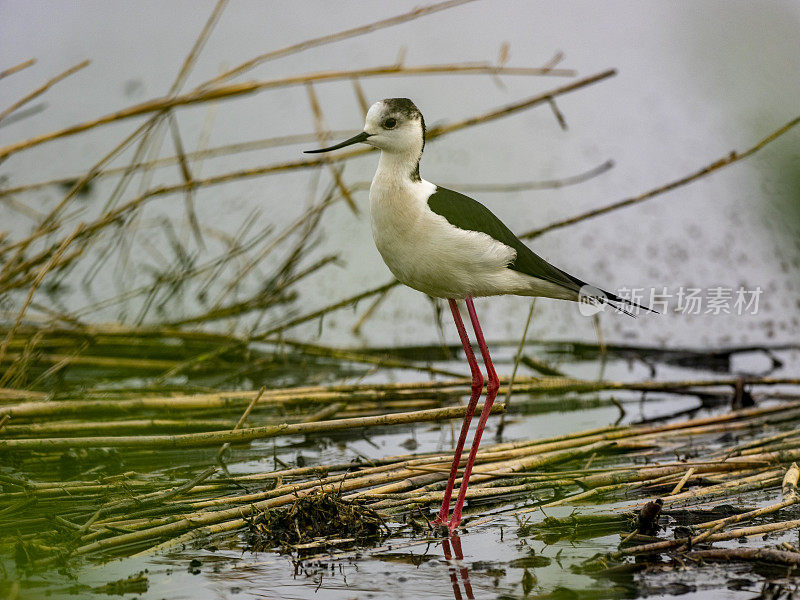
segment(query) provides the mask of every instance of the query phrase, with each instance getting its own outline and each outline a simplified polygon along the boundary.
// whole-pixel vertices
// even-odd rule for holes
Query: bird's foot
[[[456,520],[452,520],[448,523],[445,523],[439,516],[434,520],[429,522],[429,525],[433,533],[437,534],[443,537],[449,537],[453,535],[455,531],[460,525],[461,519]]]
[[[429,526],[433,534],[444,537],[449,537],[451,532],[449,529],[448,525],[444,523],[443,519],[438,515],[437,518],[432,521],[429,521]]]
[[[451,519],[450,523],[448,523],[447,528],[449,535],[452,536],[457,528],[458,528],[461,522],[461,518],[457,519],[459,520]]]
[[[433,528],[436,528],[442,525],[443,525],[444,521],[440,515],[436,515],[438,516],[434,519],[435,520],[429,521],[429,525]]]

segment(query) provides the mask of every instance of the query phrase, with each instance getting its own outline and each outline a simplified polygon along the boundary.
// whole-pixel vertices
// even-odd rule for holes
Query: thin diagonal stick
[[[37,58],[32,58],[26,61],[25,61],[7,69],[0,71],[0,79],[2,79],[13,74],[31,66],[36,63]]]
[[[103,208],[104,213],[113,208],[126,189],[135,170],[135,166],[141,162],[140,157],[144,156],[149,148],[160,148],[163,132],[160,127],[164,115],[171,114],[167,111],[160,111],[149,119],[144,125],[144,133],[136,150],[132,162],[122,171],[122,176]],[[173,96],[179,91],[207,40],[222,11],[227,4],[227,0],[219,0],[184,61],[179,72],[170,88],[168,96]],[[122,243],[121,255],[117,262],[124,268],[127,263],[131,244],[124,235],[119,235],[114,243]],[[141,195],[149,185],[151,179],[146,174],[142,181]],[[193,185],[186,189],[187,197],[192,195]],[[84,278],[87,282],[93,276],[90,271]],[[126,228],[133,229],[132,223],[127,223]],[[100,267],[101,261],[98,261],[95,273]],[[184,183],[191,184],[191,178]],[[176,151],[180,161],[180,151]],[[111,255],[109,250],[105,255]]]
[[[306,85],[307,94],[314,118],[314,125],[320,145],[324,146],[329,138],[329,131],[325,124],[325,119],[315,91],[312,82],[308,82]],[[327,165],[337,187],[353,213],[359,215],[359,210],[350,191],[343,181],[340,171],[333,164],[330,157],[325,156],[323,159]]]
[[[71,75],[84,68],[90,64],[90,60],[87,59],[73,66],[52,78],[42,85],[22,98],[0,113],[0,122],[7,116],[26,104],[44,93],[53,86]]]
[[[235,431],[241,428],[255,405],[263,395],[267,387],[263,385],[257,394],[249,404],[232,430]],[[218,462],[221,462],[223,454],[230,446],[230,442],[225,442],[220,448],[217,454],[216,458]]]
[[[705,166],[693,173],[639,195],[622,200],[600,208],[591,210],[581,214],[559,221],[538,229],[531,230],[519,236],[522,239],[532,239],[550,231],[558,229],[635,204],[639,203],[692,182],[720,169],[750,156],[800,123],[799,116],[773,132],[761,140],[755,145],[743,152],[732,151],[725,157]]]
[[[203,87],[215,84],[241,74],[265,62],[312,48],[332,43],[409,21],[463,4],[472,0],[449,0],[425,7],[416,8],[409,12],[354,28],[308,40],[266,53],[249,60],[205,83]]]
[[[62,129],[43,134],[0,148],[0,159],[12,154],[53,140],[83,132],[105,124],[156,112],[162,112],[171,108],[197,104],[221,99],[237,97],[275,88],[302,85],[309,81],[334,81],[359,77],[379,77],[448,74],[453,75],[498,74],[521,75],[548,75],[571,76],[575,73],[571,70],[545,70],[541,68],[522,68],[498,67],[483,62],[445,65],[428,65],[407,67],[395,65],[387,65],[363,69],[318,72],[263,81],[238,83],[213,88],[197,90],[182,94],[152,99],[97,118]]]
[[[186,159],[194,161],[207,158],[246,152],[279,146],[290,145],[309,142],[314,142],[318,139],[316,133],[306,133],[283,136],[217,146],[185,153]],[[70,184],[78,179],[80,175],[61,177],[0,189],[0,198],[7,196],[35,190],[54,185],[63,185]],[[138,162],[132,166],[136,170],[147,170],[174,165],[179,162],[179,157],[174,155],[150,161]],[[95,177],[108,177],[123,174],[131,165],[120,167],[114,167],[98,172]],[[331,136],[337,138],[346,138],[356,134],[358,130],[335,130],[330,132]]]
[[[218,0],[216,5],[186,58],[179,72],[170,89],[169,95],[177,93],[183,86],[191,69],[205,44],[210,36],[210,34],[228,3],[228,0]]]
[[[184,181],[188,186],[186,190],[185,203],[188,221],[196,242],[200,248],[205,249],[205,243],[203,239],[201,228],[194,207],[194,180],[186,158],[182,141],[176,118],[173,111],[170,111],[168,117],[173,143],[176,153],[179,158],[180,171]]]

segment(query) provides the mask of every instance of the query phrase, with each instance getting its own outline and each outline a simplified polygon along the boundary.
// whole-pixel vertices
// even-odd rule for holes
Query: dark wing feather
[[[515,250],[518,255],[508,267],[519,272],[577,291],[585,283],[552,265],[537,255],[513,234],[506,225],[487,208],[476,200],[454,191],[437,186],[437,191],[428,198],[428,205],[431,210],[445,218],[451,224],[462,229],[482,232]]]
[[[532,251],[510,231],[508,227],[487,208],[476,200],[454,191],[437,186],[436,191],[428,198],[428,205],[432,211],[442,216],[451,224],[462,229],[482,232],[515,250],[518,255],[507,267],[519,272],[559,285],[577,293],[586,283],[550,264]],[[637,306],[646,310],[650,310],[601,289],[611,303]]]

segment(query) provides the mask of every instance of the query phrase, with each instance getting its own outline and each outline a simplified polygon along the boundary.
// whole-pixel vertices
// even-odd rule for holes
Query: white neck
[[[400,153],[381,151],[378,167],[374,176],[373,183],[378,181],[395,186],[400,185],[408,185],[416,183],[412,177],[418,173],[418,164],[419,154],[410,152]]]

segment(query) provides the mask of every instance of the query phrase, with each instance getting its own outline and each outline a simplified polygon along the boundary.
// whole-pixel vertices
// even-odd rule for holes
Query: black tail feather
[[[659,312],[651,308],[642,305],[604,290],[600,290],[606,295],[605,303],[630,316],[636,318],[637,314],[632,312],[631,308],[636,308],[655,314],[660,314]]]

